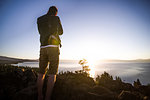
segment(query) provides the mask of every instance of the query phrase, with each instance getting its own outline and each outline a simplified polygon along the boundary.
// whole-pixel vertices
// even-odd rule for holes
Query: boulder
[[[114,92],[113,92],[110,90],[108,88],[96,85],[96,86],[93,87],[92,92],[94,94],[99,95],[99,99],[106,100],[116,100],[117,94]]]
[[[30,86],[21,90],[14,95],[13,100],[37,100],[37,95],[38,97],[37,92],[37,86],[33,85],[34,86]]]
[[[23,69],[17,68],[14,70],[14,76],[15,76],[20,79],[22,78],[24,74]]]
[[[129,91],[124,91],[124,90],[119,94],[118,99],[121,100],[141,100],[141,98],[135,94]]]

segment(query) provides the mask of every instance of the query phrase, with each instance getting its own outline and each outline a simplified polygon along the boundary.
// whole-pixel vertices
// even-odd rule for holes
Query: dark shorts
[[[48,47],[46,48],[41,48],[40,51],[39,66],[39,73],[44,74],[47,72],[47,74],[51,74],[56,75],[58,71],[59,59],[59,47]],[[49,68],[48,70],[48,66],[49,64]]]

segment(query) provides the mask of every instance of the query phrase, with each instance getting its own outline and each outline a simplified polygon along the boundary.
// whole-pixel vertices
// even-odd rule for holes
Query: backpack
[[[45,15],[43,16],[38,18],[38,23],[37,21],[38,27],[38,28],[40,35],[40,39],[41,45],[60,45],[61,47],[61,42],[60,38],[58,34],[58,24],[56,16],[51,16]]]

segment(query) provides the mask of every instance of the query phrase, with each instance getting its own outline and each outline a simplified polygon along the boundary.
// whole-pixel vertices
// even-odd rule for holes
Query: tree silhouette
[[[89,62],[85,59],[82,60],[81,61],[80,59],[79,64],[82,65],[82,72],[85,72],[89,74],[90,69],[88,65],[85,65]]]

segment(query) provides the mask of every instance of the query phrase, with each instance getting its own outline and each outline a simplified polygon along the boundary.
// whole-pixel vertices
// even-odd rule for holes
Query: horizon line
[[[150,60],[150,58],[144,58],[130,59],[119,59],[113,58],[115,59],[111,58],[107,58],[105,59],[98,59],[95,61],[131,61],[144,60]],[[1,57],[5,57],[17,59],[30,60],[38,60],[39,58],[36,59],[28,58],[15,57],[9,56],[5,56],[1,55],[3,56],[0,55]],[[73,61],[78,60],[82,60],[84,58],[80,59],[59,59],[62,60],[66,61],[69,60],[67,61],[71,60],[75,60]]]

